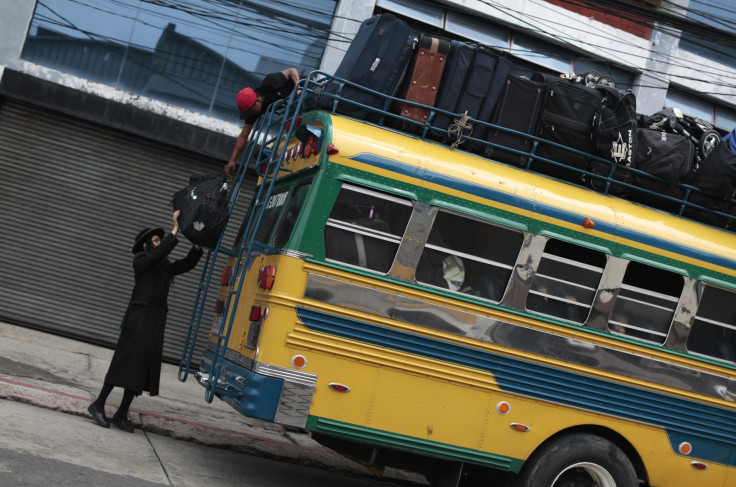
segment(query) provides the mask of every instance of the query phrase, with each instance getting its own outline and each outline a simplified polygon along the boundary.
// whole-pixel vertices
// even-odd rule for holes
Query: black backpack
[[[195,174],[190,177],[188,186],[174,193],[170,203],[174,210],[180,210],[178,221],[181,231],[191,243],[208,248],[214,248],[229,217],[227,202],[227,186],[224,176],[219,176],[200,174]]]
[[[633,184],[634,174],[626,168],[636,168],[637,140],[637,124],[636,101],[635,95],[630,90],[622,91],[612,87],[599,85],[594,88],[599,91],[603,97],[603,103],[593,126],[594,155],[611,162],[609,163],[591,159],[590,169],[594,174],[605,176],[612,176],[616,180]],[[612,194],[624,195],[628,194],[629,188],[612,184],[608,191]],[[597,190],[603,190],[606,183],[604,179],[590,177],[590,185]]]

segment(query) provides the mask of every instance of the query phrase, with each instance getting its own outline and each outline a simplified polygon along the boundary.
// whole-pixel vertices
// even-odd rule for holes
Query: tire
[[[699,140],[698,146],[698,150],[700,157],[704,160],[712,151],[721,140],[720,134],[714,130],[707,130],[702,135]]]
[[[513,487],[635,487],[639,485],[634,467],[624,452],[613,443],[601,437],[583,433],[574,433],[561,436],[544,445],[530,457],[513,483]]]

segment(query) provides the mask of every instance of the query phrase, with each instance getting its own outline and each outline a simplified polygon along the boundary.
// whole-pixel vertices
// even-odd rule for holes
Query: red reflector
[[[696,461],[692,462],[691,461],[691,466],[696,469],[701,470],[706,470],[708,469],[708,465],[704,463],[700,462],[694,462]]]
[[[584,220],[583,224],[584,228],[594,228],[595,226],[595,224],[593,220],[587,217]]]
[[[526,425],[519,423],[511,423],[510,425],[512,429],[522,432],[526,432],[530,431],[530,427]]]
[[[269,265],[261,268],[258,275],[258,279],[257,283],[260,288],[268,290],[272,288],[274,282],[276,269],[274,266]]]
[[[350,392],[350,387],[346,385],[338,383],[329,383],[328,386],[331,389],[337,392]]]
[[[340,151],[332,144],[328,144],[327,148],[326,149],[326,153],[329,155],[333,155],[338,153]]]
[[[228,286],[230,283],[232,278],[233,272],[233,271],[232,267],[228,266],[224,268],[223,269],[221,277],[221,285],[224,286]]]
[[[254,305],[251,309],[249,319],[251,321],[260,321],[261,317],[261,311],[260,307]]]

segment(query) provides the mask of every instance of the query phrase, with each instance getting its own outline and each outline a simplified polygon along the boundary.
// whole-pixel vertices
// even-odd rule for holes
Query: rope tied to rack
[[[460,119],[455,119],[453,123],[448,126],[448,134],[450,137],[455,136],[456,140],[450,146],[451,150],[455,150],[465,141],[462,137],[465,130],[469,131],[465,135],[470,136],[473,130],[473,125],[468,121],[470,117],[466,111],[461,115]]]

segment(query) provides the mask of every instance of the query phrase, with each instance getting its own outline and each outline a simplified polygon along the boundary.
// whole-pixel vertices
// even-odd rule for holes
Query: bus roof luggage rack
[[[338,114],[345,114],[345,106],[358,106],[370,113],[370,122],[394,130],[399,130],[410,136],[437,143],[445,143],[453,149],[468,150],[488,159],[499,153],[504,155],[493,161],[541,173],[558,173],[563,169],[566,182],[574,184],[717,227],[733,230],[736,213],[736,201],[733,190],[728,196],[716,194],[695,175],[710,162],[714,167],[724,163],[711,161],[724,157],[728,152],[712,150],[719,145],[713,141],[712,131],[706,131],[710,138],[712,158],[693,155],[692,171],[682,173],[666,166],[652,167],[650,163],[636,167],[643,154],[632,154],[632,164],[617,163],[616,158],[597,149],[598,155],[548,140],[538,135],[539,123],[533,133],[528,133],[422,104],[381,93],[323,72],[315,71],[305,80],[306,109],[322,109]],[[343,87],[350,87],[349,93],[366,91],[384,100],[380,107],[366,105],[357,100],[343,95]],[[415,106],[429,113],[424,121],[401,117],[400,107]],[[444,131],[433,125],[437,118],[451,116],[454,122]],[[644,139],[645,146],[637,152],[653,147],[646,144],[646,135],[638,128],[631,145],[637,147],[636,143]],[[562,161],[566,156],[576,160],[585,159],[588,163],[574,168]],[[477,138],[475,128],[481,126],[495,137]],[[736,168],[732,174],[728,172],[728,184],[736,189]],[[663,139],[686,137],[660,131],[657,135]],[[493,142],[506,140],[516,141],[513,146]],[[327,84],[333,87],[326,93],[322,88]],[[541,148],[551,156],[543,158]],[[626,149],[611,147],[620,152]],[[687,146],[681,145],[680,152]],[[639,114],[638,123],[643,119]]]

